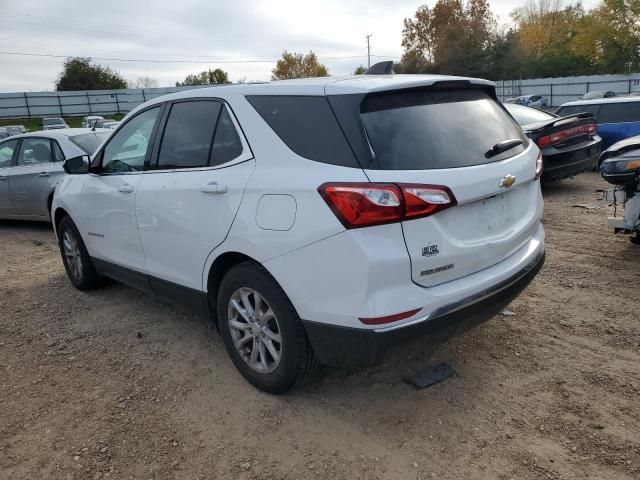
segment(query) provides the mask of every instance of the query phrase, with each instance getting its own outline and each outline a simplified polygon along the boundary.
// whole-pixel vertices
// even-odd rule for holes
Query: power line
[[[274,58],[267,60],[251,60],[247,59],[239,60],[210,60],[206,61],[196,60],[187,60],[173,59],[169,60],[157,59],[142,59],[122,58],[100,57],[89,56],[95,60],[125,62],[154,63],[176,63],[199,64],[210,64],[214,63],[221,64],[261,63],[272,63],[278,61],[280,58]],[[48,54],[28,52],[16,52],[0,51],[0,55],[27,56],[36,57],[59,58],[70,58],[75,56],[73,55]],[[323,61],[362,58],[367,57],[364,55],[355,55],[353,56],[323,57],[318,59]],[[392,58],[401,58],[399,57],[376,55],[369,55],[373,57]]]

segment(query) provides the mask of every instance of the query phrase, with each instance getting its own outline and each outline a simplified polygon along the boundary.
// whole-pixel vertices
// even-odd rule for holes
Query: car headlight
[[[606,160],[602,163],[601,168],[601,172],[604,174],[629,173],[635,170],[640,170],[640,158],[630,158],[620,157]]]

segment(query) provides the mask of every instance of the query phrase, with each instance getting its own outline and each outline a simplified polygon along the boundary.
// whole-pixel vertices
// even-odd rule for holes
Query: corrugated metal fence
[[[131,89],[109,90],[78,91],[44,92],[0,93],[0,118],[25,118],[51,116],[81,116],[93,114],[103,114],[126,113],[140,104],[158,96],[179,91],[203,87],[168,87],[165,88]]]
[[[82,116],[92,114],[104,114],[125,113],[150,99],[169,93],[203,87],[168,87],[162,88],[55,92],[0,93],[0,118],[25,118],[49,116]],[[628,75],[605,75],[503,81],[497,82],[497,94],[501,100],[522,95],[537,94],[544,96],[549,106],[557,106],[576,99],[586,92],[598,90],[613,91],[618,95],[627,95],[632,92],[640,91],[640,72]]]
[[[629,75],[604,75],[535,79],[501,81],[497,83],[497,94],[501,100],[522,95],[537,94],[545,97],[549,106],[558,106],[564,103],[575,100],[586,92],[595,91],[613,91],[620,97],[640,90],[640,73],[634,73]]]

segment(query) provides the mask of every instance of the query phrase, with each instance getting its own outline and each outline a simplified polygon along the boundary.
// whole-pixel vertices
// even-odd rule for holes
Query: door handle
[[[38,177],[49,177],[50,175],[50,173],[46,172],[40,172],[38,175]]]
[[[227,185],[218,184],[217,182],[211,182],[207,184],[200,187],[200,191],[204,193],[211,194],[222,194],[227,193],[228,189]]]
[[[121,185],[118,189],[119,192],[124,193],[131,193],[134,191],[134,187],[128,184],[123,184],[125,185]]]

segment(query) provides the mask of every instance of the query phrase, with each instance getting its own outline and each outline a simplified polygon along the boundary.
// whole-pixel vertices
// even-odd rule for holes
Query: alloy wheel
[[[67,265],[72,275],[78,280],[82,279],[83,270],[81,254],[77,241],[73,233],[68,229],[63,232],[63,249]]]
[[[282,334],[275,313],[261,294],[253,289],[244,287],[235,291],[230,299],[228,307],[228,325],[234,345],[237,351],[250,368],[259,373],[266,374],[271,373],[277,369],[282,356]]]

